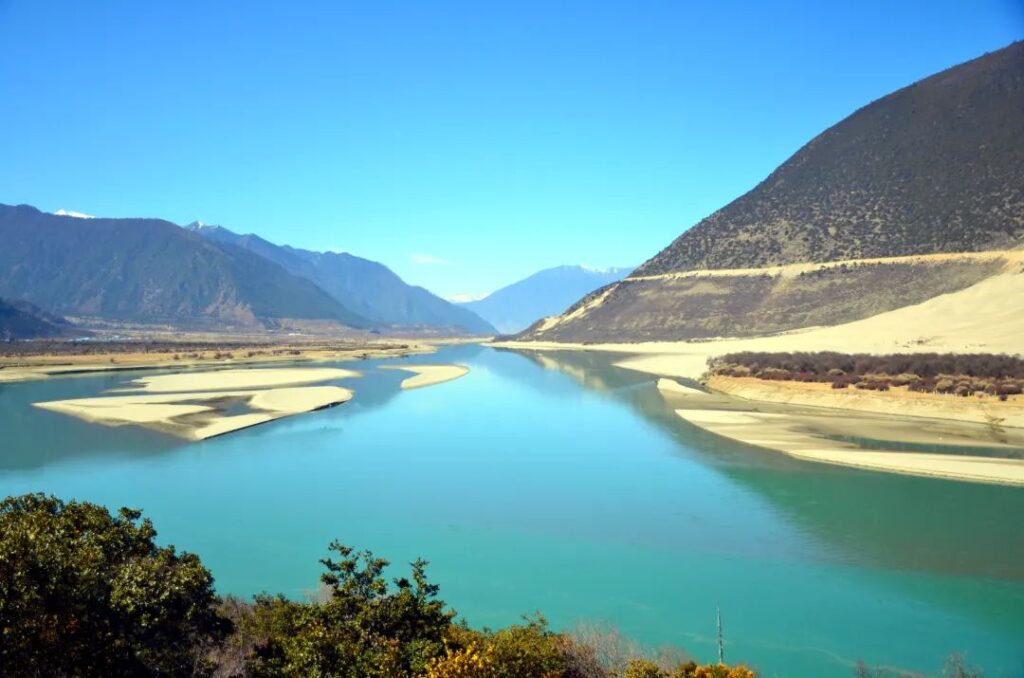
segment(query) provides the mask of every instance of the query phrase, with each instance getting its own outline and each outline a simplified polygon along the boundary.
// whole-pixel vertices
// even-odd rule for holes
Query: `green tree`
[[[225,635],[230,626],[214,613],[213,577],[194,554],[176,553],[173,546],[161,548],[154,543],[155,529],[139,511],[123,508],[114,517],[102,506],[81,502],[65,502],[39,493],[4,499],[0,504],[0,673],[7,675],[41,676],[116,675],[190,675],[201,670],[205,649]]]
[[[258,675],[307,675],[355,677],[416,675],[424,671],[430,660],[443,654],[445,633],[451,627],[453,615],[437,597],[438,587],[428,582],[425,572],[427,562],[419,560],[412,563],[412,579],[398,578],[389,584],[383,574],[389,563],[367,551],[356,553],[349,547],[334,541],[330,547],[341,559],[323,559],[326,572],[320,577],[329,590],[329,598],[321,604],[295,603],[282,597],[258,596],[251,616],[243,622],[251,632],[262,639],[257,645],[250,668]]]

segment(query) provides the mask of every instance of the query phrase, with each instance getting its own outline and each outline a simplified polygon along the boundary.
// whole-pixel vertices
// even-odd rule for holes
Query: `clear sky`
[[[408,280],[445,295],[484,293],[543,268],[569,262],[601,266],[640,264],[705,215],[746,191],[813,136],[880,95],[1024,37],[1024,0],[729,2],[570,1],[364,2],[91,1],[0,0],[0,201],[107,216],[158,216],[181,224],[197,219],[301,247],[347,251],[386,263]]]

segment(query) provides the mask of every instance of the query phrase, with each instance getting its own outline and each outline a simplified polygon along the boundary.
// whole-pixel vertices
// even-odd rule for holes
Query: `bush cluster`
[[[965,396],[982,393],[1003,398],[1024,392],[1024,360],[1013,356],[985,354],[895,354],[891,355],[845,354],[833,352],[785,353],[742,352],[720,356],[709,361],[710,374],[737,377],[755,377],[759,379],[829,383],[836,389],[851,387],[862,390],[886,391],[893,387],[906,387],[910,390]]]

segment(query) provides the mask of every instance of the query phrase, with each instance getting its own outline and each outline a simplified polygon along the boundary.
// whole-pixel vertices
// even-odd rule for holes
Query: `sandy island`
[[[411,389],[424,387],[457,379],[469,373],[469,368],[461,365],[381,365],[382,369],[404,370],[415,373],[415,376],[402,380],[401,389]]]
[[[332,368],[278,368],[169,374],[143,378],[133,382],[140,394],[107,396],[35,403],[38,407],[108,426],[139,425],[190,440],[202,440],[284,417],[334,406],[352,399],[352,391],[336,386],[296,386],[306,384],[360,376],[357,372]],[[226,410],[240,406],[251,411],[229,415]]]
[[[183,372],[145,377],[134,380],[123,390],[135,390],[153,393],[160,393],[210,391],[267,388],[315,383],[339,379],[359,377],[360,373],[350,370],[335,368],[321,368],[294,367],[290,368],[271,368],[233,369],[198,372]]]

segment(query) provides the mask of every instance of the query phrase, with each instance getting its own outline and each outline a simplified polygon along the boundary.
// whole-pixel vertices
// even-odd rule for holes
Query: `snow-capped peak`
[[[96,216],[69,210],[62,208],[53,213],[58,216],[65,216],[69,217],[87,219],[92,219]]]

